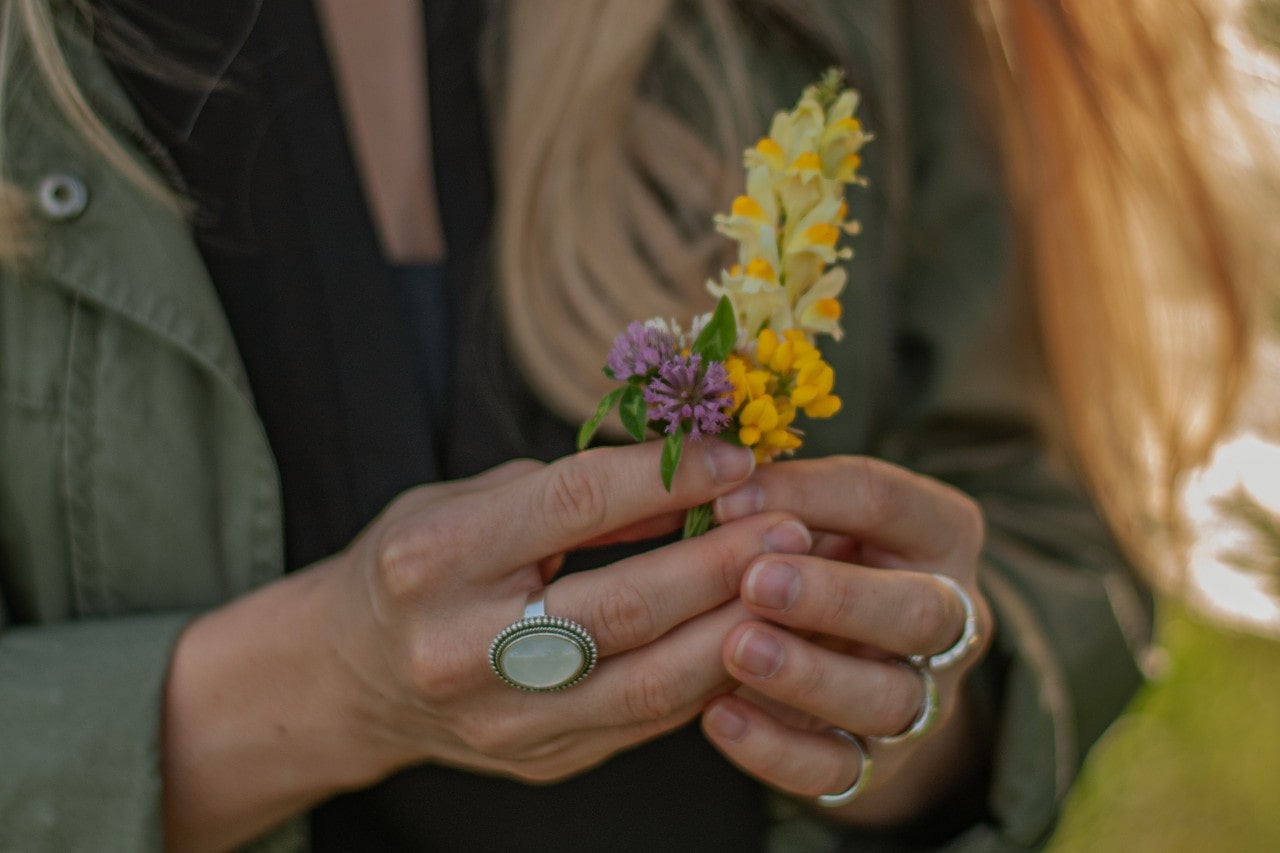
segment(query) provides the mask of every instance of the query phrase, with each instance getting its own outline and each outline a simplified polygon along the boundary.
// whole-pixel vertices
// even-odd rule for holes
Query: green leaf
[[[625,387],[619,406],[619,412],[622,424],[629,434],[638,442],[645,440],[647,423],[647,406],[644,399],[643,387],[637,384],[631,384]]]
[[[663,483],[666,490],[670,492],[673,479],[681,457],[685,432],[683,428],[667,435],[663,446],[660,469]]]
[[[705,361],[723,362],[732,351],[737,339],[736,319],[732,305],[727,296],[722,296],[708,323],[700,332],[691,349],[692,353],[702,355]]]
[[[629,386],[624,386],[611,391],[603,397],[599,403],[593,416],[583,424],[579,431],[577,439],[577,448],[580,452],[587,447],[603,420],[617,403]]]

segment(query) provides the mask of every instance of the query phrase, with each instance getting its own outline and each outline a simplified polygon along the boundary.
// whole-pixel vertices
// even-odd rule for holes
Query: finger
[[[755,560],[744,577],[741,597],[756,614],[778,624],[864,643],[903,657],[919,654],[930,655],[952,647],[962,635],[967,617],[963,603],[950,588],[930,573],[874,569],[802,555],[766,556]]]
[[[384,520],[391,521],[412,516],[421,512],[430,505],[463,495],[498,488],[543,468],[546,464],[530,459],[515,459],[468,478],[421,485],[409,490],[388,506]]]
[[[688,442],[670,493],[663,486],[659,473],[662,442],[596,449],[569,456],[508,483],[501,489],[460,495],[426,520],[419,535],[435,544],[439,563],[467,561],[466,569],[480,576],[487,567],[491,573],[505,574],[511,566],[570,549],[628,525],[710,501],[747,478],[755,465],[750,450],[714,440]]]
[[[652,642],[675,627],[738,596],[746,569],[761,553],[802,554],[813,542],[806,528],[792,517],[781,513],[768,513],[725,525],[700,536],[640,554],[595,571],[578,573],[560,579],[543,592],[547,614],[574,619],[593,633],[602,658]]]
[[[729,760],[745,772],[766,783],[796,795],[808,798],[840,792],[849,787],[864,770],[861,758],[855,747],[830,732],[811,731],[787,727],[752,704],[734,696],[724,696],[714,700],[703,715],[703,731]]]
[[[746,615],[739,601],[730,601],[711,611],[683,624],[654,642],[602,660],[590,686],[594,693],[580,695],[580,701],[561,718],[560,725],[570,724],[577,729],[612,728],[627,731],[632,736],[649,736],[678,726],[694,718],[712,698],[730,691],[737,686],[725,670],[721,654],[724,638]]]
[[[579,544],[578,548],[587,548],[652,539],[668,534],[680,528],[684,522],[684,510],[667,513],[643,520]]]
[[[803,640],[782,629],[759,622],[749,622],[732,631],[724,643],[725,667],[732,677],[766,697],[863,735],[894,736],[908,729],[920,713],[926,699],[923,681],[912,668],[895,661],[877,661],[835,652]]]
[[[792,511],[814,530],[842,533],[907,556],[923,559],[939,559],[958,549],[976,552],[981,543],[983,526],[980,511],[972,500],[945,484],[882,461],[866,457],[842,456],[764,466],[741,488],[716,500],[717,519],[726,521],[759,511],[776,510]]]

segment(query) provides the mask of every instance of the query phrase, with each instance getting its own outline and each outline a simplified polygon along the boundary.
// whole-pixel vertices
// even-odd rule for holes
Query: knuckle
[[[823,698],[830,687],[830,681],[826,668],[813,662],[797,661],[797,665],[792,665],[788,659],[774,678],[781,676],[788,684],[795,696],[798,703],[807,706],[820,706],[824,704]]]
[[[945,647],[952,632],[950,628],[954,621],[951,617],[951,608],[948,601],[949,593],[942,591],[936,581],[923,586],[919,593],[909,597],[904,604],[904,611],[901,623],[904,627],[907,649],[913,653],[933,653]]]
[[[897,469],[887,463],[868,457],[850,457],[846,462],[851,468],[852,482],[856,484],[855,495],[860,513],[874,526],[892,521],[903,509],[904,495]]]
[[[678,691],[666,672],[650,668],[645,668],[640,670],[627,682],[622,696],[623,706],[628,719],[637,722],[652,722],[665,719],[673,715],[679,707]]]
[[[976,554],[980,552],[986,539],[987,528],[985,515],[980,504],[968,496],[961,494],[961,500],[957,503],[960,519],[956,529],[959,531],[960,545],[967,553]]]
[[[402,523],[391,527],[377,544],[374,569],[377,586],[390,601],[403,601],[413,597],[422,584],[423,569],[422,562],[422,549]]]
[[[697,549],[696,558],[701,566],[705,566],[717,585],[717,593],[725,600],[737,596],[749,561],[747,556],[754,556],[754,551],[749,555],[742,552],[741,546],[751,541],[731,530],[715,535],[705,535],[693,540]]]
[[[434,578],[447,575],[454,566],[455,559],[452,555],[459,553],[463,543],[459,542],[460,532],[457,525],[451,524],[438,514],[430,514],[401,519],[389,525],[377,543],[374,555],[374,577],[383,594],[392,602],[407,602],[421,597],[430,587]]]
[[[570,532],[595,529],[603,525],[608,516],[608,490],[604,481],[575,456],[549,467],[547,480],[544,489],[542,505],[547,523],[551,525],[559,532]]]
[[[623,579],[611,585],[599,599],[595,624],[602,634],[606,633],[621,650],[643,644],[653,637],[657,631],[656,617],[648,598],[632,583]]]
[[[883,736],[893,736],[905,731],[912,725],[921,709],[921,692],[918,684],[919,678],[904,667],[890,667],[881,680],[881,685],[875,694],[877,699],[870,708],[873,733]]]

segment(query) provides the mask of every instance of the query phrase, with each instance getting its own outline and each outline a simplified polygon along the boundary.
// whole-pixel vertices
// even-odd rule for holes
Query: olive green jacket
[[[28,192],[36,228],[33,254],[0,270],[0,850],[151,850],[161,846],[158,753],[161,698],[170,648],[192,615],[274,579],[283,571],[280,496],[275,466],[224,315],[182,214],[129,181],[73,134],[19,44],[2,106],[5,178]],[[875,452],[956,484],[982,502],[991,532],[981,578],[1000,625],[990,661],[975,677],[975,697],[990,701],[995,747],[987,801],[990,815],[954,842],[955,849],[1023,849],[1043,843],[1084,754],[1141,680],[1133,656],[1145,640],[1145,607],[1107,534],[1087,503],[1045,464],[1027,408],[1039,375],[1008,254],[996,180],[973,135],[974,123],[931,50],[903,50],[894,3],[830,4],[883,112],[867,164],[872,180],[860,212],[864,225],[845,308],[847,339],[830,353],[846,400],[845,413],[808,438],[814,452]],[[74,37],[67,46],[79,82],[126,147],[146,165],[147,136],[106,67]],[[780,847],[818,849],[835,842],[820,830],[791,823],[779,831]],[[804,79],[779,74],[775,105],[790,104]],[[939,35],[922,22],[915,43]]]

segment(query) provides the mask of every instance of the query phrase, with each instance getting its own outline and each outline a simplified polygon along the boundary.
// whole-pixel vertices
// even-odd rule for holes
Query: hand
[[[547,465],[515,462],[468,481],[421,487],[397,499],[346,551],[305,571],[296,572],[199,618],[184,632],[175,649],[166,686],[163,755],[167,841],[176,848],[233,849],[275,824],[344,789],[366,786],[411,763],[434,762],[531,781],[553,780],[581,772],[615,753],[693,719],[710,698],[736,687],[719,660],[724,636],[748,615],[737,597],[745,569],[760,553],[805,553],[813,542],[804,525],[782,512],[752,514],[711,534],[549,583],[563,552],[578,545],[654,535],[678,528],[686,508],[713,499],[740,484],[752,472],[751,452],[719,442],[691,442],[669,494],[658,477],[660,442],[590,451]],[[488,645],[500,630],[520,618],[531,591],[543,590],[547,613],[578,621],[594,634],[601,660],[590,678],[562,692],[530,695],[503,683],[488,666]]]
[[[733,695],[714,699],[704,716],[704,730],[721,751],[743,770],[784,791],[807,798],[846,790],[862,770],[857,749],[830,731],[834,726],[865,738],[893,736],[910,729],[925,702],[923,676],[905,662],[912,655],[933,655],[949,648],[961,637],[966,615],[961,600],[934,572],[955,579],[973,601],[981,644],[957,665],[935,674],[941,712],[930,734],[894,744],[868,743],[875,765],[866,793],[845,809],[848,819],[895,823],[924,808],[967,769],[969,734],[960,688],[964,675],[980,659],[991,634],[991,615],[976,583],[977,559],[985,536],[981,514],[974,502],[949,486],[869,458],[838,457],[767,465],[739,490],[717,500],[717,519],[731,524],[756,512],[791,511],[815,532],[815,547],[809,555],[763,556],[755,560],[742,580],[742,599],[754,618],[731,630],[722,649],[726,670],[744,686]]]
[[[357,716],[376,720],[378,775],[404,764],[428,761],[534,781],[548,781],[581,772],[616,752],[692,720],[710,698],[734,687],[719,660],[723,636],[747,614],[736,600],[743,575],[751,561],[764,552],[801,553],[810,547],[811,537],[795,519],[775,511],[732,522],[711,535],[645,553],[604,568],[559,579],[545,588],[546,613],[578,621],[594,634],[601,663],[587,680],[563,692],[529,695],[504,684],[490,670],[486,654],[492,637],[519,617],[531,592],[541,589],[562,553],[585,542],[676,528],[686,507],[712,499],[742,481],[751,472],[750,452],[718,442],[691,443],[671,493],[663,490],[658,475],[659,442],[640,446],[594,450],[544,466],[530,462],[513,463],[467,482],[425,487],[401,498],[338,560],[343,581],[331,641],[364,703]]]

